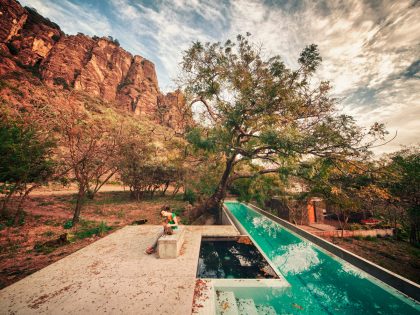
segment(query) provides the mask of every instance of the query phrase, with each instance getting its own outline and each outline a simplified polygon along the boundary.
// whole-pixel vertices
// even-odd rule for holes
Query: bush
[[[34,248],[35,252],[44,254],[48,254],[52,252],[57,248],[55,247],[46,246],[40,243],[36,243],[34,246]]]
[[[73,225],[72,220],[69,220],[65,222],[63,226],[64,229],[69,229],[73,227]]]
[[[377,237],[370,236],[366,236],[364,239],[364,240],[369,241],[377,241]]]
[[[186,190],[184,194],[183,199],[183,200],[188,202],[193,205],[196,202],[197,198],[196,194],[193,190],[187,189]]]
[[[112,228],[107,225],[106,222],[102,221],[101,221],[97,228],[97,234],[98,236],[102,236],[106,233],[112,229]]]
[[[103,236],[106,233],[112,229],[112,227],[110,227],[105,223],[107,222],[101,221],[98,225],[94,226],[95,222],[87,221],[81,221],[80,227],[79,228],[75,233],[74,235],[75,239],[82,239],[91,237],[95,235],[99,236]]]
[[[55,233],[52,231],[47,231],[42,234],[42,235],[48,237],[50,237],[54,235]]]

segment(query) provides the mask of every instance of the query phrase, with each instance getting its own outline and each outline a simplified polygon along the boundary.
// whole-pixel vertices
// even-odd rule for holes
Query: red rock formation
[[[40,69],[42,77],[48,85],[62,85],[67,88],[74,87],[75,80],[81,74],[82,70],[86,65],[90,59],[93,48],[96,44],[95,40],[82,34],[79,34],[75,36],[63,36],[51,50],[48,56],[42,61]]]
[[[133,56],[122,48],[114,40],[107,38],[91,38],[82,34],[67,36],[60,30],[59,26],[38,14],[34,9],[22,8],[19,3],[13,0],[0,0],[0,75],[15,71],[29,71],[40,78],[47,84],[51,86],[59,86],[63,88],[80,90],[101,98],[138,115],[145,116],[180,131],[185,128],[185,124],[190,119],[183,120],[188,111],[185,110],[185,100],[179,91],[165,95],[160,93],[154,64],[140,56]]]
[[[143,115],[154,116],[156,112],[157,98],[160,92],[159,91],[156,74],[153,63],[139,56],[135,56],[128,73],[124,80],[120,84],[118,87],[118,99],[120,104],[138,115]]]
[[[127,52],[112,42],[101,38],[96,43],[91,53],[90,59],[82,70],[80,75],[76,80],[74,85],[75,89],[85,91],[92,95],[99,96],[109,101],[115,101],[118,85],[125,79],[131,64],[132,56]]]
[[[177,90],[177,91],[158,96],[157,111],[156,117],[158,118],[159,123],[171,128],[180,133],[185,132],[186,127],[192,125],[192,114],[190,108],[186,104],[185,98],[181,91]]]
[[[61,36],[63,34],[58,26],[40,15],[34,10],[29,8],[23,9],[16,1],[6,0],[2,0],[0,10],[2,18],[0,25],[2,42],[7,44],[10,53],[16,56],[16,61],[25,66],[33,67],[39,64],[48,54],[51,49]]]
[[[9,42],[13,37],[17,36],[19,32],[22,28],[25,23],[28,16],[26,10],[21,7],[20,4],[13,0],[4,0],[0,2],[0,18],[1,22],[0,33],[0,42]]]

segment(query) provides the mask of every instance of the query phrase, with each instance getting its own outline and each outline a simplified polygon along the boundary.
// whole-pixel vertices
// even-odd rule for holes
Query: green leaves
[[[23,185],[26,183],[41,182],[46,181],[53,171],[54,164],[52,160],[52,149],[56,145],[50,139],[42,140],[35,130],[29,127],[12,122],[3,122],[0,128],[0,182],[19,183]]]
[[[320,157],[324,159],[322,163],[305,174],[310,180],[318,180],[317,189],[329,190],[330,195],[338,196],[339,188],[324,185],[332,170],[336,169],[335,160],[368,156],[368,150],[384,133],[383,125],[377,123],[369,130],[358,127],[352,117],[338,114],[335,108],[336,100],[330,96],[331,86],[328,81],[323,81],[316,85],[311,81],[322,60],[316,44],[307,45],[298,58],[299,69],[288,69],[278,55],[266,58],[262,52],[263,48],[250,42],[250,34],[236,36],[236,42],[229,40],[224,43],[194,43],[184,54],[180,81],[193,104],[198,106],[204,117],[187,136],[187,140],[193,147],[196,153],[213,154],[213,158],[226,163],[226,167],[216,191],[220,192],[226,187],[231,171],[235,172],[234,179],[249,178],[257,179],[258,175],[272,173],[281,170],[281,178],[286,179],[288,174],[296,173],[296,164],[303,164],[311,158]]]
[[[300,55],[298,61],[304,69],[307,74],[315,72],[322,60],[322,59],[319,53],[318,46],[314,44],[309,45],[305,47],[305,48]]]
[[[187,133],[186,138],[188,142],[192,144],[195,148],[205,150],[203,151],[214,152],[216,148],[215,138],[211,137],[203,138],[200,128],[193,128]]]

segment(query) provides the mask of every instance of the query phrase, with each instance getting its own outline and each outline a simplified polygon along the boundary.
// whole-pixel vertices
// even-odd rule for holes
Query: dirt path
[[[68,195],[77,193],[77,187],[74,185],[67,187],[58,186],[54,187],[42,187],[38,189],[35,189],[31,194],[31,196],[41,196],[62,195]],[[102,187],[101,186],[100,192],[107,192],[128,191],[128,188],[126,186],[118,185],[113,185],[109,184]]]

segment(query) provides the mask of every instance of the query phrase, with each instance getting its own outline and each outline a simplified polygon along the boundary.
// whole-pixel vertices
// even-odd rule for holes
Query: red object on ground
[[[377,224],[381,222],[381,220],[371,218],[369,219],[362,220],[360,221],[362,224],[369,225],[373,225]]]

